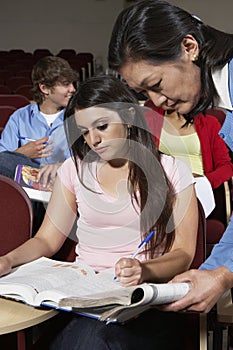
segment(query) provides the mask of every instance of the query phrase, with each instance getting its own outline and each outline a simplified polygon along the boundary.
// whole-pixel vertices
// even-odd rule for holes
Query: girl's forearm
[[[167,282],[173,278],[176,275],[185,271],[189,268],[192,261],[192,257],[190,257],[187,253],[180,249],[177,249],[155,259],[148,260],[141,263],[142,269],[142,274],[143,282]]]
[[[40,257],[45,256],[49,257],[53,255],[54,253],[48,245],[47,245],[45,240],[35,236],[20,246],[6,254],[5,256],[10,263],[10,264],[12,268],[34,260]]]

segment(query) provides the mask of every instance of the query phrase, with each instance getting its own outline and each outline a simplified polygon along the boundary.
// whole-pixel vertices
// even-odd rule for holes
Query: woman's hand
[[[115,274],[120,283],[124,286],[129,286],[136,285],[142,283],[142,266],[139,260],[130,258],[122,258],[116,263],[115,268]]]

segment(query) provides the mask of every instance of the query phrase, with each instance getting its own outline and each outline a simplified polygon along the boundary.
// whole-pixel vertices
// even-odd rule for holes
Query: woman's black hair
[[[211,74],[214,69],[223,67],[233,56],[233,35],[216,29],[204,24],[201,20],[182,9],[172,4],[162,0],[144,0],[135,3],[121,12],[118,17],[113,28],[109,46],[108,58],[110,69],[118,70],[127,63],[132,62],[138,62],[142,60],[152,63],[160,64],[166,62],[172,62],[178,60],[181,54],[181,44],[186,35],[190,34],[195,38],[198,43],[200,51],[198,60],[193,63],[200,67],[201,75],[201,97],[198,103],[185,117],[188,122],[192,122],[194,116],[212,106],[215,100],[218,96]]]
[[[130,146],[128,156],[129,164],[128,188],[132,198],[137,202],[140,208],[141,227],[142,239],[153,229],[156,229],[156,234],[148,246],[147,252],[151,258],[153,258],[156,247],[164,243],[164,252],[169,250],[174,240],[174,227],[169,234],[166,232],[168,222],[172,217],[173,207],[175,199],[174,191],[172,186],[166,175],[160,162],[160,155],[156,147],[154,138],[150,131],[141,108],[133,95],[125,84],[112,76],[100,76],[89,78],[89,79],[79,84],[66,109],[65,116],[65,128],[67,137],[80,181],[85,186],[83,182],[83,170],[79,168],[77,159],[81,159],[81,164],[87,164],[98,159],[98,155],[90,149],[75,121],[75,112],[92,107],[100,107],[117,112],[126,128],[130,124],[130,135],[128,135],[128,141]]]

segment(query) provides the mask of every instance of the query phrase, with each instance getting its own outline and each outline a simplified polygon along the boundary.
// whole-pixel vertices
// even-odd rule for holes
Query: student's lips
[[[108,148],[107,146],[102,146],[104,147],[100,147],[94,148],[94,151],[99,154],[101,154],[105,152]]]

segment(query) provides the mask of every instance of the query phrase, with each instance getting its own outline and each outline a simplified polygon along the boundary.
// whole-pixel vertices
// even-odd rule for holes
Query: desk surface
[[[33,326],[42,322],[56,315],[58,311],[51,309],[47,310],[37,309],[19,302],[11,300],[0,298],[0,334],[10,333],[26,328]]]
[[[30,199],[46,203],[50,202],[49,201],[51,196],[51,192],[49,191],[42,191],[30,188],[24,187],[23,188],[28,195]]]

